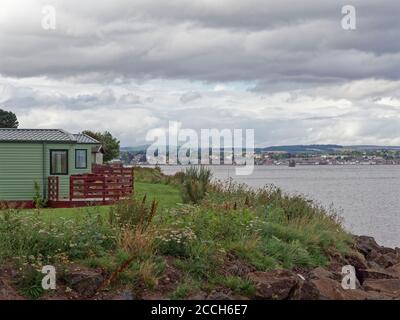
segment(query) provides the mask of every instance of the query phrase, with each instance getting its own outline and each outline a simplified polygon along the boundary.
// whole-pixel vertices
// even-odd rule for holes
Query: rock
[[[275,270],[268,272],[253,272],[248,274],[248,278],[255,284],[256,289],[256,293],[255,298],[260,299],[289,299],[299,287],[301,279],[295,274],[291,272],[284,270]]]
[[[231,296],[225,293],[216,291],[210,294],[206,299],[209,300],[232,300]]]
[[[396,253],[392,252],[387,252],[389,253],[381,254],[379,257],[376,261],[378,264],[385,268],[386,268],[390,267],[400,262],[400,260]]]
[[[332,272],[325,269],[319,266],[310,272],[310,285],[314,287],[314,292],[318,292],[316,299],[320,299],[324,300],[331,299],[342,299],[341,289],[344,290],[340,286],[340,277]]]
[[[383,268],[387,268],[396,264],[400,262],[400,251],[397,247],[396,249],[379,246],[374,239],[375,238],[363,236],[356,237],[356,241],[359,252],[363,254],[371,268],[373,262]]]
[[[364,256],[364,255],[358,252],[355,252],[350,255],[345,256],[346,263],[347,265],[351,265],[355,268],[356,272],[356,274],[359,270],[364,269],[368,269],[368,262]]]
[[[310,272],[310,275],[309,275],[311,279],[322,278],[320,277],[334,278],[334,276],[332,272],[325,269],[321,267],[318,267],[314,269]]]
[[[376,242],[374,238],[373,237],[363,236],[356,236],[355,239],[356,239],[356,243],[358,250],[359,251],[365,256],[366,256],[373,250],[378,251],[380,247]]]
[[[374,291],[378,292],[382,295],[387,297],[390,298],[400,299],[400,279],[367,279],[363,284],[363,288],[368,291]]]
[[[314,284],[309,280],[305,280],[300,282],[299,288],[297,289],[293,295],[293,299],[296,300],[315,300],[319,299],[320,295],[320,294],[318,290]]]
[[[96,270],[79,267],[74,267],[68,271],[65,277],[65,280],[70,288],[77,292],[81,295],[86,297],[90,297],[94,295],[103,282],[104,282],[105,278],[100,271]]]
[[[363,300],[368,299],[368,294],[361,290],[357,289],[352,290],[350,289],[346,290],[342,288],[341,283],[335,280],[328,278],[322,278],[318,279],[315,279],[310,282],[314,285],[319,294],[318,300]]]
[[[125,290],[123,291],[112,298],[112,300],[135,300],[135,296],[133,294],[130,290]]]
[[[300,288],[295,298],[302,300],[308,299],[317,300],[347,300],[345,299],[357,300],[374,299],[373,295],[363,291],[360,284],[356,278],[356,289],[344,289],[341,284],[343,275],[340,273],[327,270],[321,267],[319,267],[312,270],[309,274],[309,278],[305,282],[300,285]]]
[[[389,272],[373,269],[360,269],[358,273],[359,279],[361,283],[368,279],[392,279],[395,277]]]
[[[368,269],[373,269],[381,272],[385,272],[386,269],[381,266],[377,263],[373,261],[369,261],[368,263],[369,267]]]
[[[386,269],[387,272],[391,274],[394,278],[400,278],[400,263],[396,264]]]
[[[201,291],[202,292],[198,292],[189,296],[188,298],[187,296],[187,300],[205,300],[207,298],[207,294],[206,293]]]

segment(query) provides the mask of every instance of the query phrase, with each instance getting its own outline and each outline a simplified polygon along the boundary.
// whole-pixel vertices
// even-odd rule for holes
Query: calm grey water
[[[394,247],[400,247],[400,166],[299,166],[292,168],[281,166],[256,166],[251,176],[235,176],[235,167],[225,166],[210,166],[216,179],[224,179],[231,177],[236,181],[247,184],[252,187],[258,187],[268,184],[273,184],[290,193],[300,193],[316,201],[325,206],[333,205],[336,210],[344,219],[345,228],[355,234],[372,236],[382,245]],[[164,166],[163,171],[167,174],[172,174],[183,169],[178,166]]]

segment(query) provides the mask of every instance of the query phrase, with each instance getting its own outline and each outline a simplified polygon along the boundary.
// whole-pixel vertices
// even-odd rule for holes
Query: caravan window
[[[76,149],[75,152],[75,168],[78,169],[86,169],[87,167],[87,150],[85,149]]]
[[[68,150],[50,150],[50,174],[53,175],[67,175],[68,173]]]

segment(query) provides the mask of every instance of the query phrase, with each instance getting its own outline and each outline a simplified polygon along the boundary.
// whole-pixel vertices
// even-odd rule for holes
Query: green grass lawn
[[[151,202],[154,198],[158,203],[158,207],[160,210],[170,208],[182,202],[178,188],[168,185],[145,182],[135,182],[135,192],[138,197],[141,198],[147,195],[147,200]],[[75,219],[83,216],[89,212],[98,213],[105,215],[109,212],[110,206],[92,206],[94,207],[71,208],[51,208],[41,209],[40,214],[44,220],[55,221],[53,220],[62,218],[67,219]],[[34,214],[36,210],[24,210],[22,214]]]
[[[138,197],[142,197],[147,193],[147,200],[151,201],[154,199],[159,202],[158,208],[162,209],[174,207],[178,203],[182,203],[182,201],[179,190],[178,188],[170,185],[159,184],[143,182],[135,182],[136,193]]]

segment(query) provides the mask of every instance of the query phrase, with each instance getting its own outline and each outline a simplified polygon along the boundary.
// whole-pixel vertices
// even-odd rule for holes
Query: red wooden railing
[[[58,201],[59,199],[59,177],[57,176],[49,176],[48,179],[48,200],[53,201]]]
[[[120,165],[94,165],[92,169],[93,174],[73,175],[70,176],[70,201],[78,200],[95,201],[116,201],[130,196],[133,191],[133,168],[125,168]]]

